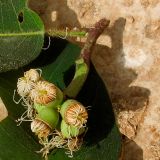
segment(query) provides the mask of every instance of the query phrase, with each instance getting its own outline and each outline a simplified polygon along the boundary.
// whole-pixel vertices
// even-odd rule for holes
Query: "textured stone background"
[[[8,112],[0,96],[0,122],[8,116]]]
[[[30,0],[29,3],[30,7],[40,14],[45,24],[46,29],[55,28],[64,28],[69,27],[71,30],[75,27],[80,28],[89,28],[93,26],[93,24],[101,18],[105,17],[111,20],[109,28],[104,31],[103,35],[99,38],[92,57],[93,63],[107,86],[112,101],[121,133],[128,137],[124,139],[125,148],[124,149],[124,160],[160,160],[160,84],[160,21],[160,0],[82,0],[78,1],[72,0]],[[78,38],[77,41],[81,41]]]

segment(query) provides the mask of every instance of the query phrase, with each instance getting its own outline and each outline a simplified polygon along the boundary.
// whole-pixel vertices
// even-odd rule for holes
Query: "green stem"
[[[80,31],[66,30],[68,29],[64,30],[58,30],[54,29],[56,30],[49,30],[45,32],[50,36],[57,37],[67,38],[76,37],[85,37],[86,36],[86,32],[84,31]]]
[[[75,74],[73,79],[66,89],[65,88],[64,92],[68,97],[72,97],[72,98],[76,97],[79,92],[81,89],[87,77],[89,72],[90,64],[91,54],[94,46],[98,38],[102,33],[107,26],[108,26],[110,21],[105,19],[102,19],[96,23],[94,27],[89,30],[86,42],[84,45],[84,46],[81,51],[80,56],[76,62],[76,69]]]

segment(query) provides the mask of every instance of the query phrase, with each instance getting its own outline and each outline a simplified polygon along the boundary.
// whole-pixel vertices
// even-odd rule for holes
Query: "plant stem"
[[[86,36],[86,32],[84,31],[69,30],[66,28],[66,30],[59,30],[55,29],[46,31],[46,33],[50,36],[64,38],[64,39],[74,37],[85,37]]]
[[[73,98],[77,96],[77,95],[81,89],[86,79],[89,72],[90,64],[91,54],[94,46],[98,38],[104,30],[109,24],[110,21],[105,19],[102,19],[96,23],[94,27],[89,30],[86,42],[84,45],[84,46],[81,51],[80,56],[76,61],[76,69],[74,77],[71,82],[68,86],[64,91],[64,95],[65,94],[68,96]]]
[[[88,34],[87,39],[84,46],[81,51],[80,56],[80,57],[84,59],[85,63],[89,66],[91,55],[93,48],[93,47],[95,44],[97,40],[102,33],[106,27],[108,27],[110,21],[105,19],[106,18],[102,19],[96,23],[94,27],[89,30]]]

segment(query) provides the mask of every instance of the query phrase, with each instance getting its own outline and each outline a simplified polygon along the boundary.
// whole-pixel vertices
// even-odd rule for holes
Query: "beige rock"
[[[1,98],[0,99],[0,122],[8,116],[8,112]]]
[[[83,0],[79,1],[71,0],[62,0],[58,1],[54,0],[30,0],[30,4],[41,16],[44,21],[46,29],[58,27],[59,28],[64,28],[68,27],[72,30],[74,27],[83,28],[88,28],[92,27],[94,23],[103,17],[105,17],[111,20],[110,26],[104,31],[103,35],[99,38],[92,57],[93,63],[107,86],[117,117],[120,129],[120,131],[138,145],[143,151],[143,160],[158,160],[160,156],[160,97],[160,52],[159,48],[160,44],[160,0]],[[130,158],[127,154],[127,160],[132,160],[135,152],[130,152]],[[131,145],[129,148],[135,145]]]

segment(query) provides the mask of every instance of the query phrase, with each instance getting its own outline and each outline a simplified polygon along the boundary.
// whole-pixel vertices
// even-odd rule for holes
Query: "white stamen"
[[[20,102],[23,98],[22,96],[18,101],[15,100],[15,96],[16,90],[14,90],[13,97],[12,98],[14,103],[19,104]]]
[[[51,43],[51,39],[49,35],[48,39],[49,39],[47,47],[44,47],[41,49],[45,50],[49,49]]]

